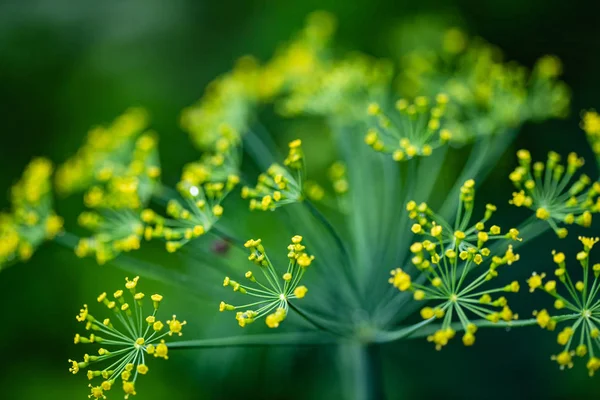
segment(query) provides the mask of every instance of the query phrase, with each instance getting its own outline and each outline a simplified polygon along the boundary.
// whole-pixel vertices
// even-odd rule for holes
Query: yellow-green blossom
[[[508,202],[518,207],[527,207],[534,211],[537,218],[547,221],[559,237],[564,238],[568,233],[567,229],[557,224],[565,224],[570,225],[575,223],[588,228],[592,221],[592,214],[600,211],[600,182],[592,182],[588,175],[582,174],[576,179],[576,173],[584,165],[584,160],[574,153],[570,153],[567,158],[567,165],[560,164],[561,156],[554,152],[549,153],[546,163],[538,162],[533,163],[529,151],[520,149],[517,154],[520,165],[508,176],[518,191],[513,193],[513,198]]]
[[[417,47],[402,57],[400,65],[400,73],[397,83],[401,94],[409,98],[424,95],[432,96],[440,92],[446,93],[450,100],[447,115],[450,122],[447,128],[453,133],[455,141],[469,141],[478,137],[502,133],[520,126],[525,122],[530,120],[541,121],[549,118],[564,117],[567,113],[571,95],[565,84],[558,79],[562,70],[559,60],[553,56],[542,57],[530,73],[523,67],[513,62],[508,63],[504,61],[500,50],[480,39],[471,39],[459,29],[451,28],[440,34],[439,48],[429,48]]]
[[[17,260],[26,261],[32,256],[36,248],[46,240],[51,240],[63,230],[63,219],[56,214],[53,209],[53,197],[51,183],[53,168],[52,162],[44,158],[36,158],[29,163],[25,169],[21,178],[11,189],[11,210],[0,214],[0,270],[5,266]]]
[[[303,184],[305,172],[304,159],[304,155],[301,145],[301,141],[298,139],[289,143],[289,151],[288,155],[284,161],[284,166],[277,164],[272,164],[265,173],[259,175],[257,184],[254,188],[246,187],[242,188],[242,197],[250,199],[250,210],[273,210],[280,206],[301,201],[303,198]]]
[[[58,192],[62,194],[69,194],[73,192],[87,189],[96,182],[105,182],[114,175],[120,175],[129,167],[130,158],[138,136],[146,130],[149,120],[147,112],[141,108],[131,108],[117,118],[109,126],[98,126],[91,129],[88,134],[86,142],[79,149],[76,154],[59,167],[56,174],[56,187]]]
[[[186,322],[180,322],[174,314],[171,319],[163,322],[158,319],[157,315],[163,296],[156,294],[147,297],[144,293],[137,291],[139,276],[132,280],[126,279],[125,290],[117,290],[112,296],[104,292],[98,296],[97,301],[107,307],[110,313],[110,318],[96,318],[88,311],[88,306],[84,305],[75,319],[83,324],[88,334],[75,334],[74,344],[97,345],[97,349],[84,355],[81,361],[69,360],[71,366],[68,370],[74,374],[87,370],[86,374],[89,381],[102,381],[95,384],[89,383],[91,393],[88,397],[98,399],[106,399],[106,394],[116,385],[121,387],[127,400],[131,395],[136,395],[136,383],[139,376],[147,373],[149,369],[146,364],[152,357],[168,359],[168,347],[165,340],[174,335],[182,336],[182,329]]]
[[[411,291],[415,301],[430,301],[435,304],[421,309],[421,317],[426,320],[437,318],[443,321],[440,328],[427,338],[439,351],[456,334],[451,324],[454,319],[458,320],[464,330],[463,343],[468,346],[474,344],[477,324],[471,317],[476,316],[495,323],[502,321],[508,322],[518,318],[508,305],[507,299],[503,296],[492,298],[497,294],[519,291],[518,282],[500,286],[490,286],[488,282],[497,277],[499,267],[508,266],[519,260],[519,255],[514,253],[511,244],[501,251],[495,249],[499,246],[487,247],[490,241],[513,241],[520,240],[518,231],[513,228],[503,235],[500,227],[496,225],[485,227],[496,208],[492,205],[487,205],[484,217],[473,225],[470,225],[475,193],[473,180],[468,180],[461,189],[459,213],[453,226],[435,213],[424,203],[418,205],[413,201],[408,203],[407,210],[411,219],[415,221],[411,229],[417,236],[424,236],[426,240],[414,242],[410,248],[412,254],[411,262],[425,279],[413,279],[409,273],[400,268],[391,271],[390,283],[401,291]]]
[[[315,258],[306,252],[306,248],[302,243],[303,237],[296,235],[291,240],[288,250],[288,256],[289,262],[286,272],[280,276],[268,257],[260,239],[247,241],[244,246],[250,250],[249,260],[253,262],[261,271],[264,276],[264,280],[250,271],[244,275],[249,284],[242,284],[227,277],[224,279],[223,286],[232,288],[234,292],[257,298],[258,301],[238,306],[234,306],[221,301],[219,311],[236,311],[236,319],[242,328],[258,319],[264,317],[268,327],[276,329],[286,317],[288,312],[290,299],[302,299],[308,291],[307,286],[299,285],[306,270],[312,263]]]
[[[75,252],[79,257],[94,256],[100,265],[116,257],[121,253],[139,249],[145,225],[140,216],[141,211],[147,206],[159,182],[160,174],[156,136],[150,133],[144,133],[137,138],[129,155],[122,153],[122,157],[129,160],[128,164],[124,165],[101,176],[84,194],[84,203],[91,210],[81,213],[78,219],[79,224],[92,232],[92,236],[80,240]]]
[[[365,137],[365,143],[377,151],[391,154],[395,161],[407,160],[417,156],[428,156],[432,154],[433,150],[447,143],[452,137],[452,133],[447,129],[443,127],[448,100],[448,95],[440,94],[433,100],[423,96],[417,97],[412,103],[402,98],[395,103],[396,113],[392,114],[386,113],[379,104],[373,103],[368,106],[368,113],[376,119],[377,125],[369,129]]]
[[[584,249],[577,254],[576,258],[582,269],[582,273],[576,273],[568,268],[564,253],[553,251],[552,255],[556,268],[554,272],[556,279],[543,281],[547,274],[533,274],[527,281],[530,291],[544,291],[554,299],[554,307],[557,311],[552,313],[544,309],[534,312],[538,325],[542,328],[553,331],[563,325],[557,336],[557,343],[563,348],[559,353],[551,357],[562,369],[572,367],[576,358],[587,358],[586,365],[589,375],[593,376],[600,367],[600,302],[599,289],[600,263],[593,263],[590,259],[590,251],[599,240],[598,238],[579,237]],[[574,276],[580,277],[578,281]]]

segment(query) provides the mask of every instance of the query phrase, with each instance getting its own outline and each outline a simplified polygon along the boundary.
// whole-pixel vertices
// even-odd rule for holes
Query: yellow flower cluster
[[[183,172],[181,181],[176,185],[182,200],[170,199],[166,208],[166,214],[171,218],[166,218],[149,209],[144,210],[141,215],[142,221],[147,225],[144,231],[144,239],[161,238],[166,239],[166,250],[173,253],[191,240],[199,237],[211,230],[214,225],[223,214],[224,209],[221,203],[239,182],[239,178],[235,169],[226,167],[223,154],[215,156],[206,157],[199,162],[186,165]]]
[[[588,228],[592,221],[592,214],[600,211],[600,182],[592,183],[590,178],[583,173],[575,180],[576,171],[584,164],[584,160],[574,153],[570,153],[567,158],[567,166],[560,164],[561,156],[554,152],[549,153],[546,163],[538,162],[533,163],[529,151],[521,150],[516,153],[520,163],[509,176],[518,191],[513,193],[513,198],[508,202],[518,207],[526,207],[534,210],[537,218],[547,221],[559,237],[563,238],[567,236],[568,232],[566,228],[557,226],[560,222],[569,225],[575,223]]]
[[[53,207],[51,180],[53,169],[52,163],[44,158],[36,158],[28,164],[20,180],[12,187],[11,194],[12,209],[8,212],[0,214],[0,269],[17,260],[26,261],[32,256],[34,251],[43,241],[52,239],[62,231],[63,219],[55,214]]]
[[[514,62],[504,62],[499,49],[481,40],[468,38],[466,34],[457,28],[451,28],[440,34],[439,47],[434,51],[429,48],[416,47],[402,58],[397,82],[400,93],[409,98],[443,92],[449,96],[450,102],[447,114],[450,123],[447,127],[453,134],[453,140],[462,141],[469,141],[479,136],[485,136],[504,132],[508,129],[517,127],[529,120],[541,120],[558,117],[564,117],[568,111],[570,99],[570,93],[566,85],[558,79],[562,70],[560,62],[555,56],[545,56],[539,60],[531,73]]]
[[[88,306],[84,305],[76,317],[77,321],[83,323],[89,335],[75,335],[74,344],[99,344],[97,355],[85,353],[82,361],[68,360],[71,365],[69,371],[76,374],[85,369],[88,380],[102,379],[98,385],[89,384],[90,392],[89,398],[106,399],[106,394],[116,384],[121,384],[126,399],[136,394],[135,384],[139,375],[146,375],[149,369],[146,364],[146,357],[151,357],[168,359],[168,348],[164,339],[174,335],[182,336],[182,329],[186,322],[177,320],[175,315],[163,323],[156,316],[164,296],[157,294],[150,296],[153,312],[144,318],[143,306],[147,299],[144,293],[137,291],[139,276],[132,280],[126,279],[125,290],[117,290],[111,298],[106,292],[97,297],[98,303],[104,304],[111,313],[112,318],[98,319],[89,313]],[[126,291],[130,294],[130,299],[126,300]]]
[[[223,129],[232,130],[238,137],[248,130],[257,106],[271,101],[277,96],[295,87],[304,87],[303,83],[307,80],[312,80],[322,61],[328,43],[335,29],[335,18],[326,12],[315,12],[308,16],[306,25],[294,40],[281,47],[271,59],[262,66],[253,58],[247,56],[240,59],[232,71],[219,77],[209,84],[203,97],[197,104],[183,111],[181,118],[181,124],[198,147],[205,150],[214,150],[218,148],[218,143]]]
[[[138,136],[127,154],[123,148],[118,149],[121,164],[115,164],[102,170],[96,177],[96,182],[84,193],[84,204],[93,211],[84,211],[78,218],[79,225],[93,232],[91,237],[81,239],[75,249],[77,256],[82,257],[94,255],[99,264],[103,264],[117,256],[121,253],[139,249],[145,225],[140,218],[140,212],[148,203],[155,191],[160,175],[156,135],[149,133],[145,133]]]
[[[353,53],[339,60],[332,61],[323,65],[308,79],[301,85],[292,86],[290,93],[278,103],[278,110],[285,116],[295,116],[302,113],[312,115],[325,115],[347,125],[350,120],[361,119],[365,112],[366,102],[369,98],[378,98],[382,97],[391,80],[392,72],[392,64],[386,60],[375,59],[362,54]]]
[[[422,308],[421,315],[424,319],[443,318],[442,328],[426,339],[435,344],[438,351],[456,334],[451,325],[454,314],[464,329],[463,343],[468,346],[474,344],[477,322],[469,318],[468,313],[495,323],[501,321],[509,322],[518,317],[510,308],[505,297],[491,298],[496,293],[520,291],[518,282],[498,287],[486,287],[487,283],[498,275],[498,267],[510,265],[519,260],[519,255],[514,253],[512,246],[508,245],[504,253],[495,253],[487,245],[490,240],[519,240],[517,229],[510,229],[508,233],[503,235],[500,228],[496,224],[486,229],[486,224],[495,210],[494,206],[488,204],[484,217],[475,224],[469,227],[475,194],[474,181],[470,180],[463,185],[460,195],[460,211],[453,226],[439,216],[424,203],[417,205],[413,200],[407,204],[408,216],[416,222],[411,229],[414,234],[427,237],[425,240],[413,243],[410,248],[412,255],[411,262],[421,274],[421,278],[413,280],[408,272],[398,268],[392,271],[389,282],[399,290],[412,292],[415,300],[435,301],[438,305]],[[470,278],[470,274],[478,270],[476,278]]]
[[[580,126],[585,132],[589,142],[596,157],[598,165],[600,166],[600,115],[594,110],[591,110],[582,112],[582,117]]]
[[[266,172],[259,175],[257,184],[254,188],[244,187],[241,194],[244,199],[250,198],[250,210],[274,210],[278,207],[288,204],[302,201],[303,197],[303,181],[305,173],[304,158],[300,140],[297,139],[289,143],[289,152],[284,162],[285,167],[279,164],[273,164],[268,168]]]
[[[531,292],[537,290],[545,292],[554,298],[554,307],[560,314],[552,315],[545,309],[533,312],[538,324],[542,329],[555,330],[558,325],[564,322],[568,324],[557,334],[557,343],[563,347],[561,352],[551,358],[556,361],[561,369],[573,367],[575,357],[587,357],[587,367],[590,377],[600,368],[600,310],[600,284],[599,280],[600,272],[600,262],[592,265],[589,259],[590,251],[600,239],[598,238],[579,237],[584,249],[575,255],[584,272],[580,280],[575,280],[567,268],[565,253],[552,251],[553,260],[557,267],[554,272],[557,280],[548,280],[544,282],[545,274],[533,274],[527,281]],[[560,285],[565,290],[558,290]]]
[[[98,181],[106,181],[114,174],[120,174],[129,163],[132,148],[138,136],[146,130],[149,120],[147,112],[140,108],[131,108],[117,118],[108,126],[98,126],[91,129],[87,136],[87,140],[77,153],[58,168],[56,175],[56,187],[58,192],[62,194],[69,194],[73,192],[86,189],[92,184]]]
[[[398,100],[395,105],[398,114],[387,115],[379,104],[371,103],[368,107],[368,114],[377,119],[377,127],[369,129],[365,137],[365,143],[378,152],[390,153],[395,161],[407,160],[417,156],[428,156],[432,154],[433,150],[447,143],[452,137],[451,131],[442,127],[448,101],[448,96],[444,94],[438,94],[434,101],[424,96],[416,97],[412,103],[404,99]]]
[[[251,270],[246,273],[245,277],[252,285],[245,285],[226,277],[223,283],[223,287],[231,287],[236,292],[258,298],[258,301],[239,306],[234,306],[221,301],[219,311],[236,311],[236,319],[242,328],[260,318],[265,317],[266,325],[271,328],[277,328],[287,315],[290,299],[302,299],[308,291],[307,286],[299,285],[306,270],[313,263],[314,257],[306,252],[306,248],[302,243],[303,237],[296,235],[291,240],[288,250],[288,257],[289,261],[287,271],[280,277],[268,257],[260,239],[256,240],[249,239],[244,245],[250,252],[248,259],[258,266],[266,280],[266,284],[261,283]]]

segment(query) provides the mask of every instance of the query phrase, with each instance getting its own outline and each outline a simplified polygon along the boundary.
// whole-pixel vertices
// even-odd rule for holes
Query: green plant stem
[[[431,323],[435,319],[431,318],[410,326],[399,329],[394,331],[382,332],[376,333],[374,341],[380,343],[384,343],[398,340],[409,337],[414,334],[422,328]]]
[[[426,337],[441,329],[442,324],[428,324],[432,320],[427,320],[420,323],[393,331],[379,332],[376,336],[376,342],[383,343],[403,339],[410,339]],[[533,319],[509,321],[511,322],[500,321],[496,323],[486,320],[477,320],[471,322],[480,328],[507,328],[532,326],[537,324],[537,319],[531,318]],[[459,321],[450,325],[453,330],[457,332],[464,330],[463,326]]]
[[[320,320],[321,319],[310,315],[291,302],[288,302],[289,306],[300,316],[306,321],[318,329],[325,332],[338,336],[344,336],[344,334],[328,327],[327,324],[328,321]]]
[[[344,399],[361,400],[376,400],[384,398],[383,391],[381,367],[378,352],[378,347],[372,344],[368,344],[356,341],[340,343],[338,350],[338,365],[341,381],[341,391]]]
[[[311,201],[305,199],[303,203],[311,213],[325,228],[333,238],[342,256],[341,265],[342,263],[343,268],[347,274],[347,277],[356,294],[361,292],[358,289],[358,285],[356,281],[356,277],[351,267],[352,258],[341,236],[330,222],[318,209]]]
[[[295,332],[291,333],[255,334],[250,335],[226,337],[221,338],[181,341],[168,344],[169,350],[229,347],[241,347],[284,346],[305,346],[328,345],[337,342],[337,338],[328,334],[308,332]]]

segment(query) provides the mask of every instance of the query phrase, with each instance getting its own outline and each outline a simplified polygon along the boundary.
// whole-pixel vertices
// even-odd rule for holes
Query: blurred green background
[[[467,30],[501,47],[508,57],[531,67],[537,57],[549,53],[558,55],[565,63],[565,80],[573,88],[573,113],[569,119],[525,127],[514,147],[528,147],[538,158],[552,148],[562,153],[574,150],[592,159],[578,124],[580,109],[600,106],[600,48],[595,17],[588,7],[572,2],[540,0],[434,1],[355,0],[348,2],[325,0],[263,1],[147,0],[119,1],[26,0],[0,2],[0,109],[3,115],[0,145],[0,208],[8,206],[8,190],[32,156],[45,155],[59,163],[76,150],[91,125],[109,121],[132,104],[147,107],[161,139],[161,156],[165,181],[174,183],[183,164],[199,156],[177,124],[180,110],[198,99],[209,80],[229,69],[237,57],[252,53],[263,59],[271,54],[276,45],[301,27],[306,14],[315,9],[326,9],[337,15],[339,22],[338,45],[383,57],[390,55],[390,37],[397,23],[419,13],[460,15]],[[10,268],[0,274],[1,325],[0,334],[0,399],[73,399],[85,396],[86,378],[68,374],[67,358],[79,356],[81,350],[72,345],[79,305],[122,283],[125,272],[76,259],[70,252],[48,243],[26,264]],[[589,379],[583,364],[563,373],[549,358],[557,349],[554,335],[534,327],[509,332],[490,330],[480,333],[476,347],[464,348],[458,341],[439,353],[424,339],[390,344],[379,348],[387,398],[597,398],[598,379]],[[333,349],[303,348],[301,355],[280,348],[265,350],[202,350],[174,354],[168,362],[151,363],[152,372],[139,382],[139,399],[162,399],[293,398],[339,398],[338,375],[332,363]],[[575,233],[559,245],[551,233],[527,246],[512,278],[526,279],[532,269],[549,269],[549,249],[556,245],[572,253],[578,246]],[[171,297],[166,314],[181,305],[198,312],[194,318],[209,326],[215,305],[148,281],[145,289],[159,288]],[[512,148],[484,185],[483,198],[501,204],[512,191],[506,176],[512,165]],[[514,307],[527,317],[537,298],[523,293]],[[528,214],[504,207],[506,220],[518,221]],[[70,206],[68,201],[59,210],[68,216]],[[230,332],[208,332],[216,337]]]

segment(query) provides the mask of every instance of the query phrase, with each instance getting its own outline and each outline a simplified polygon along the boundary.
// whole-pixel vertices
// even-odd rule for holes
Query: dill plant
[[[549,154],[547,163],[532,163],[528,150],[517,152],[518,167],[509,175],[517,190],[499,204],[478,205],[475,192],[526,123],[564,117],[569,108],[569,89],[559,78],[563,67],[556,56],[542,56],[532,70],[505,60],[495,47],[454,28],[436,34],[436,42],[412,48],[398,60],[377,59],[361,53],[340,54],[331,43],[337,22],[329,13],[315,12],[309,16],[305,27],[263,63],[247,55],[209,85],[199,101],[181,112],[181,125],[202,155],[184,167],[179,182],[163,182],[158,151],[159,135],[149,129],[149,115],[141,108],[131,108],[108,125],[91,128],[83,147],[56,170],[54,187],[59,196],[82,195],[85,209],[77,220],[85,235],[62,231],[63,220],[52,211],[51,164],[46,160],[34,160],[13,190],[13,210],[0,216],[0,266],[28,259],[43,240],[53,240],[72,249],[78,258],[93,257],[100,264],[114,264],[127,271],[197,291],[210,298],[232,332],[230,337],[164,341],[165,335],[180,334],[184,323],[174,317],[164,323],[155,318],[162,296],[153,294],[151,314],[144,314],[144,295],[136,290],[138,278],[126,283],[133,299],[125,302],[123,290],[97,298],[114,316],[99,321],[84,306],[77,317],[89,332],[75,337],[76,343],[101,345],[97,355],[86,354],[82,361],[70,361],[73,374],[117,356],[116,364],[89,370],[87,378],[104,380],[90,387],[90,398],[105,398],[118,380],[126,398],[136,394],[136,378],[149,372],[144,357],[206,347],[300,345],[338,345],[347,368],[346,397],[376,399],[378,390],[370,348],[378,344],[422,337],[441,350],[459,333],[465,346],[473,346],[482,328],[539,325],[548,329],[568,320],[574,323],[558,335],[564,350],[553,358],[562,366],[571,366],[572,355],[589,356],[587,367],[592,375],[600,365],[593,351],[598,339],[597,265],[590,266],[587,255],[598,239],[581,239],[585,250],[577,256],[584,269],[584,280],[572,284],[561,252],[555,253],[556,273],[573,300],[558,294],[554,280],[541,285],[545,274],[534,274],[527,282],[531,290],[542,288],[556,298],[555,307],[572,313],[552,316],[544,309],[529,319],[519,319],[508,303],[520,287],[520,282],[500,283],[495,279],[519,264],[518,248],[550,228],[565,239],[570,223],[590,227],[592,215],[600,210],[600,183],[577,173],[584,160],[571,153],[564,167],[557,152]],[[322,133],[311,131],[290,142],[284,155],[261,120],[265,109],[273,109],[282,120],[318,120],[335,150],[326,177],[309,176],[314,150],[305,151],[303,141]],[[517,227],[500,226],[493,212],[509,203],[535,211]],[[262,240],[244,223],[250,213],[260,213],[278,230]],[[582,127],[597,155],[600,119],[594,110],[582,114]],[[173,261],[163,265],[143,252],[158,243]],[[444,166],[458,155],[465,158],[457,173]],[[195,325],[202,316],[187,313],[188,324]],[[253,332],[241,336],[233,331],[242,328]]]

